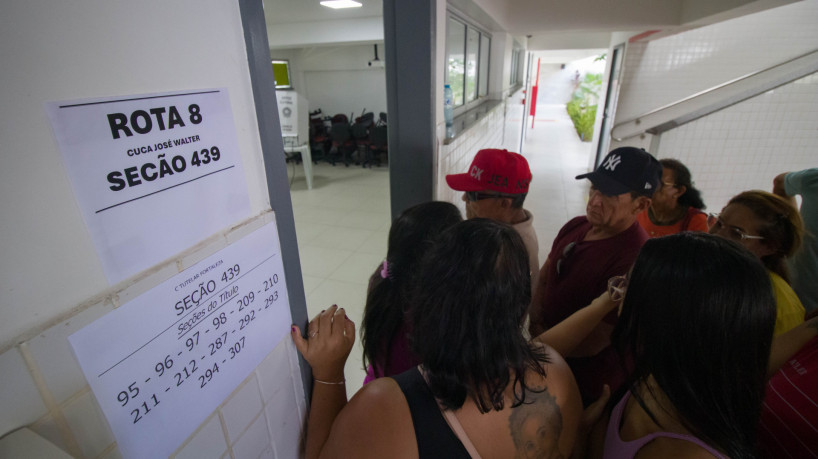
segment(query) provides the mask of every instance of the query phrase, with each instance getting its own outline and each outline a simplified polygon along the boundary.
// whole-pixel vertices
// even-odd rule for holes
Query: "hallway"
[[[301,166],[296,166],[291,192],[309,317],[334,304],[344,307],[358,328],[361,322],[369,277],[386,255],[388,233],[390,225],[388,170],[384,167],[367,169],[353,166],[346,167],[321,163],[314,166],[314,189],[307,190]],[[529,129],[523,151],[530,164],[533,178],[525,206],[534,216],[534,225],[539,241],[539,260],[543,262],[560,227],[570,218],[584,213],[587,181],[577,181],[574,177],[588,168],[591,144],[579,141],[563,104],[540,104],[534,129]],[[346,366],[347,392],[350,397],[361,387],[365,375],[362,365],[359,328],[358,335]]]
[[[527,136],[523,149],[523,154],[529,162],[533,177],[525,207],[534,214],[534,226],[538,234],[540,264],[544,263],[552,242],[559,230],[570,218],[584,214],[588,187],[588,180],[577,181],[574,177],[587,171],[590,166],[591,143],[580,141],[568,116],[564,104],[537,104],[537,116],[532,130],[528,124]]]

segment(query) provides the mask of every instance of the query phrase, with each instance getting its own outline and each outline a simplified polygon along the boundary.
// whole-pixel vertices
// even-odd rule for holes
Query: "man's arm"
[[[797,208],[796,199],[792,196],[787,195],[786,190],[786,176],[791,172],[786,172],[778,175],[774,178],[773,184],[773,188],[772,192],[788,201],[792,206]]]
[[[606,291],[589,305],[579,310],[564,320],[537,336],[534,340],[547,344],[563,356],[572,355],[582,344],[584,348],[599,340],[591,339],[589,343],[585,344],[588,339],[599,327],[600,323],[605,316],[620,303],[612,300]],[[593,355],[597,353],[606,346],[602,345]]]
[[[543,307],[545,294],[546,278],[550,258],[547,258],[540,270],[537,281],[529,308],[529,328],[530,336],[535,337],[545,331],[543,324]]]
[[[615,326],[604,322],[599,322],[596,327],[592,330],[590,334],[569,353],[565,356],[574,358],[595,356],[607,347],[611,345],[611,335]]]

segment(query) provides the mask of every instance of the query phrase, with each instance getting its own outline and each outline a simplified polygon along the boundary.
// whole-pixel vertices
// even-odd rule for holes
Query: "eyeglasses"
[[[471,202],[488,199],[499,198],[515,198],[517,195],[511,195],[499,193],[488,193],[476,191],[466,191],[465,194],[467,200]]]
[[[707,224],[711,233],[721,233],[725,228],[727,237],[736,241],[751,240],[764,240],[763,236],[749,235],[741,229],[737,227],[726,225],[719,215],[720,214],[710,213],[707,218]]]
[[[676,187],[676,185],[675,183],[663,182],[662,183],[663,186],[672,187]]]
[[[569,257],[573,251],[576,246],[576,242],[571,242],[565,246],[562,252],[562,256],[558,260],[556,264],[556,270],[557,276],[560,276],[564,268],[565,262]]]
[[[622,275],[618,276],[614,276],[608,280],[608,292],[610,297],[612,301],[617,302],[622,301],[626,292],[628,284],[628,279],[626,275]]]

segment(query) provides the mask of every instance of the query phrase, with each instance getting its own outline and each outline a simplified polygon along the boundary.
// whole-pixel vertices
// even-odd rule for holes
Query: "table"
[[[284,150],[288,153],[294,153],[298,152],[301,153],[302,163],[303,165],[308,189],[312,189],[313,179],[312,163],[310,147],[308,143],[298,146],[286,145],[285,142]]]

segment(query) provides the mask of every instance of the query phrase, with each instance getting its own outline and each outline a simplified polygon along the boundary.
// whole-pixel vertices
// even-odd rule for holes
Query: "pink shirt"
[[[656,438],[663,437],[684,440],[698,445],[718,458],[724,458],[725,456],[716,450],[694,436],[667,432],[656,432],[631,441],[625,441],[621,439],[619,432],[622,421],[624,410],[631,395],[629,390],[615,407],[611,414],[608,425],[604,443],[603,459],[633,459],[641,448]]]
[[[420,364],[419,360],[410,350],[408,337],[411,330],[409,326],[404,322],[396,334],[392,342],[389,364],[389,372],[385,374],[384,370],[385,366],[383,362],[377,362],[373,365],[369,365],[367,369],[367,374],[364,380],[364,385],[373,380],[381,377],[397,375]]]

